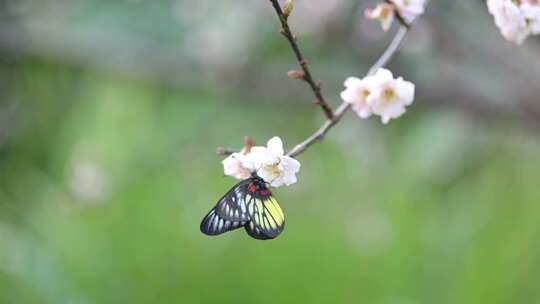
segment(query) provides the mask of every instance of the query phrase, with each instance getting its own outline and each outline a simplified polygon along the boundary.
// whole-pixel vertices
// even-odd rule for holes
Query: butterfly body
[[[202,233],[209,235],[218,235],[243,227],[251,237],[262,240],[272,239],[278,236],[284,230],[284,215],[278,203],[267,186],[266,182],[255,174],[251,177],[242,181],[234,186],[220,199],[216,205],[205,217],[202,221],[200,227]]]

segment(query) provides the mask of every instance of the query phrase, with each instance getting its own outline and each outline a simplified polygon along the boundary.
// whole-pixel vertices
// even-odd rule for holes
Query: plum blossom
[[[393,22],[394,18],[394,6],[388,3],[381,3],[375,7],[375,9],[370,8],[366,9],[364,13],[366,18],[373,20],[378,20],[381,24],[382,27],[385,32],[389,30]]]
[[[230,176],[234,177],[241,180],[249,178],[251,175],[252,170],[253,172],[252,164],[249,160],[248,156],[243,152],[237,152],[232,154],[222,161],[224,169],[224,174]]]
[[[401,77],[395,79],[390,71],[386,69],[379,69],[370,81],[371,83],[371,93],[366,97],[366,102],[371,108],[374,114],[379,115],[383,123],[386,124],[392,119],[397,118],[404,114],[406,110],[406,106],[409,106],[414,101],[415,87],[413,83],[406,81]]]
[[[536,35],[540,34],[540,0],[528,0],[530,1],[525,1],[521,4],[520,8],[523,12],[530,28],[531,34]]]
[[[524,15],[517,4],[510,0],[488,0],[487,3],[489,12],[494,16],[496,26],[498,27],[504,38],[518,44],[522,44],[529,34],[530,32]]]
[[[260,146],[250,147],[250,149],[244,149],[240,152],[234,153],[228,157],[223,161],[224,171],[225,175],[232,176],[241,180],[249,178],[253,172],[263,179],[273,187],[277,187],[294,184],[297,180],[296,175],[300,169],[300,163],[295,159],[285,155],[282,140],[278,137],[274,137],[267,142],[267,147]]]
[[[503,36],[507,40],[521,45],[529,35],[540,34],[540,1],[536,0],[487,0],[488,11],[494,16],[495,23]]]
[[[402,77],[396,79],[389,70],[380,68],[374,75],[365,77],[361,79],[350,77],[345,82],[346,89],[340,94],[344,101],[352,105],[353,110],[362,118],[367,118],[372,114],[380,116],[382,123],[386,124],[392,119],[398,118],[406,112],[406,107],[410,105],[414,101],[415,89],[415,85],[409,81],[405,81]]]
[[[426,0],[391,0],[391,1],[399,12],[401,16],[405,19],[406,22],[410,23],[419,16],[423,14],[425,9]]]
[[[371,107],[367,104],[366,100],[371,92],[371,88],[369,84],[371,78],[366,76],[363,80],[355,77],[350,77],[345,81],[344,86],[347,88],[341,94],[341,98],[346,102],[350,104],[353,110],[357,113],[359,117],[364,119],[369,117],[372,115],[372,111]]]
[[[268,142],[266,147],[252,147],[249,156],[250,160],[258,175],[273,187],[279,187],[284,185],[288,186],[297,182],[296,174],[300,169],[300,163],[295,159],[284,154],[283,144],[281,139],[278,137],[273,137]]]
[[[387,31],[391,26],[395,18],[396,10],[406,23],[410,23],[419,16],[423,14],[426,0],[391,0],[378,4],[374,9],[370,8],[366,9],[364,13],[366,18],[379,21],[384,31]]]

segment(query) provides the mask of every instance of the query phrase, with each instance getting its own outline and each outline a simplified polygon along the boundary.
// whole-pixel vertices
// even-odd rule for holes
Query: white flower
[[[234,177],[241,180],[246,179],[250,177],[253,170],[252,164],[247,155],[242,152],[232,154],[222,161],[224,169],[224,174],[230,176]]]
[[[369,77],[361,79],[354,77],[350,77],[345,81],[344,86],[347,88],[341,94],[341,98],[347,103],[351,104],[353,110],[362,118],[367,118],[372,115],[372,111],[370,107],[366,102],[366,98],[370,95]]]
[[[487,0],[488,10],[494,16],[495,24],[499,29],[504,38],[521,45],[531,32],[531,28],[528,24],[526,16],[521,8],[520,10],[519,4],[511,0]]]
[[[251,148],[251,144],[240,152],[232,154],[223,161],[224,171],[225,175],[229,175],[241,180],[249,178],[254,173],[255,173],[273,187],[278,187],[284,185],[291,185],[297,182],[296,174],[300,169],[300,163],[296,160],[288,156],[284,155],[283,143],[279,137],[274,137],[268,141],[267,147],[257,146]]]
[[[520,9],[523,13],[527,21],[531,34],[535,35],[540,34],[540,1],[534,0],[530,0],[527,2],[523,2],[520,7]]]
[[[278,187],[284,185],[290,185],[296,183],[297,179],[295,174],[299,172],[301,164],[298,161],[288,156],[284,155],[283,143],[279,137],[274,137],[269,140],[266,147],[252,147],[248,156],[259,177],[263,179],[273,187]]]
[[[390,1],[395,5],[400,14],[405,20],[405,21],[409,23],[413,21],[417,17],[423,14],[426,0],[394,0]]]
[[[364,13],[366,18],[373,20],[378,20],[381,24],[382,27],[385,32],[390,28],[394,19],[394,6],[390,4],[386,3],[380,3],[375,9],[367,8]]]
[[[366,102],[371,108],[373,113],[380,116],[383,123],[386,124],[392,119],[397,118],[404,114],[406,110],[405,107],[413,103],[415,91],[415,85],[412,83],[404,80],[400,77],[395,79],[390,71],[386,69],[379,69],[374,76],[371,76],[370,83],[371,93],[366,97]]]
[[[352,105],[353,110],[362,118],[366,118],[374,114],[380,116],[383,123],[386,124],[392,119],[397,118],[404,114],[406,110],[406,106],[410,105],[414,100],[415,88],[414,84],[404,80],[400,77],[395,79],[390,71],[385,69],[379,69],[375,75],[366,77],[362,79],[351,77],[345,81],[346,90],[341,93],[341,96],[344,101]]]

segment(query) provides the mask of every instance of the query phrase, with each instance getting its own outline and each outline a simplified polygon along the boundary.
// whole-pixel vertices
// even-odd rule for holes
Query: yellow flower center
[[[383,95],[383,99],[385,102],[389,102],[393,101],[393,100],[397,95],[394,89],[390,88],[388,88],[384,90]]]
[[[392,11],[392,10],[391,6],[385,6],[381,8],[381,10],[380,15],[381,19],[385,19],[389,17]]]
[[[363,91],[363,96],[366,97],[370,95],[370,91],[366,89],[366,90]]]
[[[268,165],[266,166],[266,170],[270,171],[271,173],[276,175],[280,176],[284,173],[278,167],[281,161],[280,158],[278,161],[270,165]]]

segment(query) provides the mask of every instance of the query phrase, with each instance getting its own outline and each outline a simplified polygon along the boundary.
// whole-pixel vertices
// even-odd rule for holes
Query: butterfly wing
[[[247,222],[244,226],[246,231],[248,235],[256,239],[261,240],[267,240],[272,239],[264,234],[255,226],[254,222],[250,221],[251,222]]]
[[[218,235],[241,227],[245,225],[245,222],[239,221],[232,221],[224,218],[218,215],[214,207],[205,217],[202,221],[200,227],[201,232],[207,235]]]
[[[201,232],[208,235],[217,235],[242,227],[249,219],[245,202],[245,189],[249,180],[243,181],[234,186],[220,199],[216,205],[205,217],[202,221],[200,227]]]
[[[245,201],[247,190],[247,186],[249,183],[249,179],[239,183],[233,187],[219,200],[215,208],[218,215],[223,218],[232,221],[245,221],[249,220],[249,216],[247,212],[247,209]]]
[[[251,237],[258,238],[257,236],[263,235],[269,239],[275,238],[283,231],[285,223],[284,214],[276,199],[272,195],[262,198],[246,194],[246,204],[250,220],[250,222],[246,224],[246,230]]]
[[[233,187],[220,199],[216,205],[205,217],[201,223],[200,228],[203,233],[209,235],[218,235],[244,226],[246,231],[251,237],[261,240],[266,240],[275,238],[283,231],[285,223],[283,211],[269,190],[264,187],[263,181],[256,177],[244,180]],[[258,184],[257,190],[253,190],[254,184]]]

